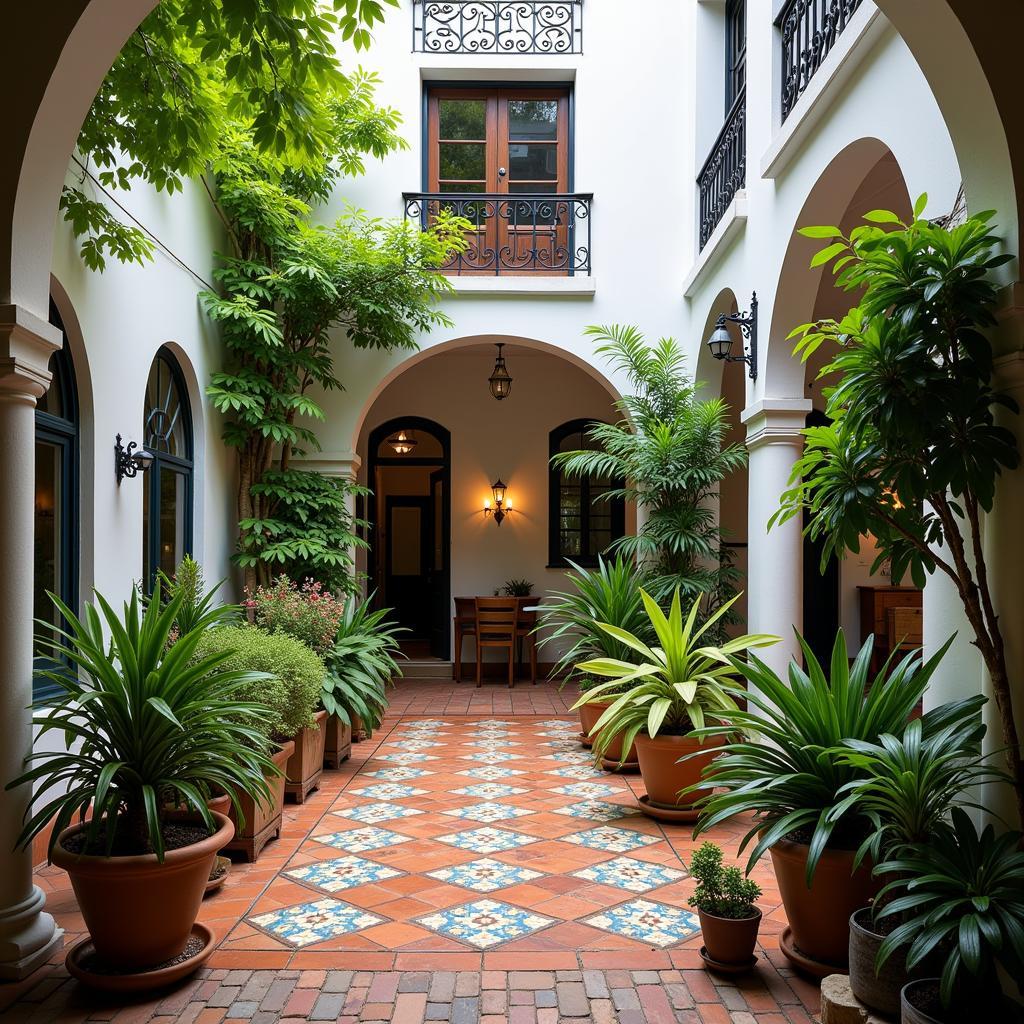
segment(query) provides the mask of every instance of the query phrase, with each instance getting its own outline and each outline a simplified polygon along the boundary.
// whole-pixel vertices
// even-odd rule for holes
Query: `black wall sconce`
[[[499,478],[492,486],[493,505],[491,500],[485,500],[483,509],[484,517],[492,516],[499,527],[504,518],[513,511],[511,500],[506,497],[507,487]]]
[[[742,362],[748,364],[748,376],[752,381],[756,381],[758,372],[757,365],[757,310],[758,304],[755,291],[752,296],[749,315],[743,313],[727,314],[720,314],[717,319],[715,329],[707,342],[708,348],[715,359],[731,362]],[[732,338],[726,326],[727,323],[735,323],[749,344],[743,354],[734,356],[731,354]]]
[[[153,464],[153,455],[144,448],[139,448],[137,442],[131,441],[125,446],[122,442],[121,434],[117,434],[114,447],[116,480],[119,486],[123,478],[134,478],[141,471],[147,470]]]

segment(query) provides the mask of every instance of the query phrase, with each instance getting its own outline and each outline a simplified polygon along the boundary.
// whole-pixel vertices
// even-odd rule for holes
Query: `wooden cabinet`
[[[890,653],[887,635],[887,611],[891,608],[922,608],[922,591],[914,587],[894,586],[858,586],[860,602],[860,637],[861,645],[872,632],[876,638],[872,660],[872,673],[876,673]]]

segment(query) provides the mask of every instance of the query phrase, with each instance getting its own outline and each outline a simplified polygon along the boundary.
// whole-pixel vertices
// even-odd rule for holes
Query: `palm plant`
[[[843,630],[837,632],[828,677],[804,639],[798,635],[807,671],[791,660],[788,684],[752,653],[746,661],[730,656],[732,667],[752,684],[744,693],[749,708],[731,713],[726,723],[697,729],[696,737],[727,737],[723,754],[704,770],[698,789],[719,791],[699,797],[702,813],[694,833],[698,835],[737,814],[753,813],[757,818],[740,843],[741,852],[756,838],[747,866],[748,872],[771,846],[793,833],[809,835],[806,875],[809,886],[822,852],[832,843],[845,847],[852,839],[859,845],[871,828],[870,820],[848,796],[847,785],[867,774],[837,750],[848,740],[872,742],[902,729],[953,638],[922,666],[920,652],[910,652],[896,665],[890,657],[873,680],[868,677],[873,641],[870,637],[850,666]],[[924,736],[947,724],[946,713],[939,709],[921,719]]]
[[[144,609],[135,590],[120,617],[99,593],[95,605],[87,604],[81,620],[56,596],[49,595],[69,626],[56,630],[57,640],[39,639],[78,671],[40,671],[60,692],[40,705],[34,721],[41,736],[54,730],[64,736],[65,751],[37,749],[26,758],[31,766],[6,788],[34,784],[37,811],[30,813],[16,843],[25,848],[52,821],[49,853],[75,816],[93,812],[85,832],[86,851],[112,852],[116,839],[136,852],[154,852],[162,862],[164,850],[161,828],[166,805],[190,807],[212,831],[216,825],[205,803],[213,785],[230,794],[238,812],[238,790],[258,800],[270,799],[264,773],[276,773],[273,764],[260,750],[262,705],[239,699],[239,690],[268,677],[258,673],[223,670],[226,653],[196,658],[196,651],[207,632],[231,610],[207,608],[173,644],[169,642],[185,598],[181,593],[164,605],[158,591]]]
[[[595,476],[625,481],[624,486],[603,492],[601,500],[625,499],[647,512],[639,532],[616,541],[616,550],[641,566],[649,593],[664,604],[678,587],[688,600],[703,595],[709,615],[734,593],[739,574],[723,550],[714,499],[722,478],[746,464],[746,449],[741,445],[725,443],[728,406],[720,399],[701,399],[700,386],[685,371],[685,355],[675,339],[665,338],[650,346],[636,326],[588,327],[586,333],[599,341],[596,352],[607,357],[615,369],[625,374],[634,391],[616,403],[624,418],[617,424],[595,423],[587,433],[595,449],[556,454],[554,464],[570,477]]]
[[[610,678],[609,682],[588,690],[576,705],[598,702],[606,695],[631,684],[602,714],[593,728],[595,757],[603,757],[612,741],[621,736],[622,750],[627,752],[641,731],[652,738],[660,734],[685,735],[705,727],[707,720],[722,722],[732,719],[739,710],[728,683],[736,678],[735,655],[779,642],[777,637],[765,634],[744,635],[717,645],[706,640],[739,595],[721,606],[697,628],[702,599],[698,596],[692,602],[684,623],[679,588],[674,591],[667,617],[653,597],[641,588],[640,598],[658,645],[651,646],[630,632],[607,622],[597,623],[602,631],[639,656],[635,662],[601,656],[577,665],[579,672]]]

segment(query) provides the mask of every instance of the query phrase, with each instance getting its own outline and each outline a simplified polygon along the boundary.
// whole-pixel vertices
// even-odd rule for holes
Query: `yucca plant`
[[[28,755],[29,769],[6,787],[35,786],[35,813],[30,812],[16,843],[24,849],[51,821],[54,825],[48,852],[75,817],[93,813],[85,833],[86,852],[111,854],[116,843],[138,853],[153,852],[162,862],[164,849],[161,827],[167,805],[190,807],[212,831],[216,825],[205,803],[213,785],[231,795],[238,813],[237,791],[262,801],[270,798],[264,774],[277,771],[260,749],[261,734],[257,724],[266,711],[262,705],[237,699],[239,690],[266,677],[261,674],[223,670],[224,654],[193,658],[206,632],[234,610],[209,608],[172,644],[168,644],[184,599],[180,593],[165,605],[157,592],[144,610],[135,590],[119,616],[99,593],[80,619],[57,596],[49,595],[68,625],[50,640],[51,624],[39,621],[48,633],[39,639],[74,670],[39,672],[58,688],[58,694],[39,703],[34,723],[41,736],[53,731],[63,735],[65,751],[38,749]]]
[[[652,646],[626,630],[607,622],[598,622],[600,629],[639,657],[632,661],[605,657],[592,659],[577,665],[578,672],[609,678],[609,682],[588,690],[574,706],[600,701],[610,692],[620,692],[624,684],[631,684],[602,714],[592,730],[594,757],[603,757],[612,741],[621,736],[623,753],[629,750],[636,736],[642,732],[653,738],[661,732],[682,736],[703,728],[709,720],[720,723],[732,719],[740,710],[728,684],[736,679],[735,655],[779,642],[777,637],[766,634],[748,634],[719,644],[700,643],[740,596],[732,598],[695,628],[703,603],[699,595],[692,603],[684,622],[679,588],[674,591],[667,617],[655,600],[641,587],[640,595],[649,625],[657,644]]]
[[[748,872],[773,844],[795,832],[810,836],[806,873],[809,886],[822,851],[832,842],[857,845],[867,836],[872,824],[854,800],[844,804],[848,784],[867,774],[836,751],[848,740],[875,742],[884,734],[901,732],[952,639],[923,665],[918,651],[911,652],[895,665],[890,657],[873,680],[868,673],[874,640],[869,637],[850,666],[843,630],[838,630],[828,676],[803,638],[798,635],[807,670],[790,661],[788,684],[753,653],[745,661],[730,655],[731,667],[751,684],[744,694],[749,708],[732,712],[725,723],[697,729],[697,737],[725,737],[723,753],[705,769],[699,788],[718,790],[697,800],[702,812],[694,833],[698,835],[738,814],[755,814],[755,821],[740,842],[741,853],[756,838],[747,865]],[[929,713],[921,720],[925,736],[931,734],[931,725],[946,725],[944,714]]]

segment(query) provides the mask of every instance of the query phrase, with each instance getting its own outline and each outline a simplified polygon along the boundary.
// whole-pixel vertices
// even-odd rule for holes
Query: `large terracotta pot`
[[[611,704],[607,702],[582,705],[579,710],[583,735],[588,736],[600,717]],[[622,742],[621,737],[616,737],[610,744],[604,754],[606,765],[617,765],[623,761],[622,754]],[[624,760],[625,765],[635,765],[637,758],[635,743],[630,748]]]
[[[335,715],[330,715],[325,725],[324,767],[334,769],[340,768],[342,762],[349,759],[351,755],[352,737],[351,726]]]
[[[324,709],[315,715],[316,725],[302,730],[294,739],[294,750],[286,765],[286,775],[285,794],[297,803],[303,803],[309,792],[318,788],[323,771],[326,735],[325,726],[329,715]]]
[[[751,917],[737,919],[720,917],[697,910],[706,954],[712,960],[719,964],[740,966],[750,964],[753,959],[757,937],[762,915],[760,909]]]
[[[880,881],[871,877],[871,865],[867,860],[853,873],[854,850],[826,849],[821,855],[810,888],[806,882],[807,845],[783,839],[774,844],[770,850],[775,874],[791,931],[792,949],[783,941],[780,948],[794,964],[815,971],[814,963],[844,973],[849,963],[850,917],[855,911],[869,904],[880,887]],[[800,954],[813,963],[809,965],[801,961]]]
[[[257,802],[246,793],[238,793],[238,800],[245,819],[244,827],[239,825],[233,806],[229,815],[236,827],[235,838],[226,846],[227,850],[241,853],[247,861],[254,861],[268,841],[279,836],[282,824],[285,780],[284,770],[294,750],[294,743],[290,740],[284,742],[270,757],[282,774],[266,777],[270,792],[270,803]]]
[[[710,737],[701,743],[691,737],[660,734],[654,738],[642,733],[637,735],[635,745],[641,773],[649,801],[656,806],[681,810],[688,808],[708,791],[701,790],[689,795],[680,803],[679,791],[700,782],[702,769],[715,757],[724,741],[721,737]],[[705,752],[680,763],[679,759],[689,754],[701,751]]]
[[[87,827],[83,822],[63,831],[53,851],[53,863],[67,871],[97,955],[106,963],[129,972],[156,966],[179,955],[185,948],[195,922],[217,852],[229,842],[235,832],[232,822],[224,815],[213,812],[218,828],[213,835],[189,846],[167,852],[161,864],[155,854],[109,857],[71,854],[62,846],[63,841]],[[169,817],[188,822],[200,822],[196,817],[174,812]]]

